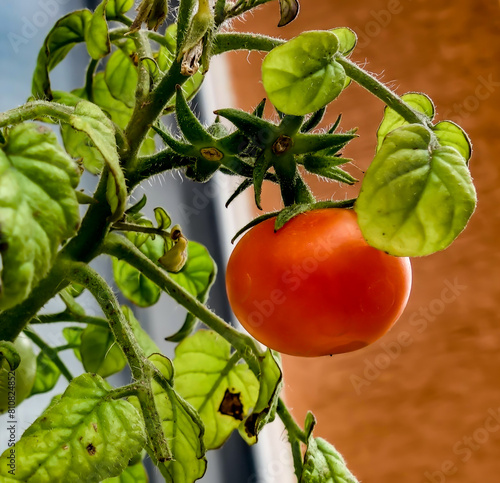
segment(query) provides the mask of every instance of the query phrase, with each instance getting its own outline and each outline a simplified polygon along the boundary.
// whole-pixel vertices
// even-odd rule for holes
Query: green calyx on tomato
[[[369,345],[384,335],[400,317],[407,303],[411,286],[411,266],[408,258],[400,258],[389,255],[368,245],[361,234],[354,211],[336,208],[311,211],[298,215],[275,233],[273,218],[262,222],[247,232],[234,249],[227,266],[226,283],[229,300],[234,313],[245,329],[258,340],[272,349],[292,355],[311,357],[353,351]]]
[[[21,359],[19,366],[14,371],[10,371],[10,369],[5,361],[0,369],[0,414],[7,412],[9,408],[14,408],[22,402],[31,392],[35,380],[36,372],[36,357],[32,349],[32,344],[26,335],[22,334],[14,341],[14,346]]]

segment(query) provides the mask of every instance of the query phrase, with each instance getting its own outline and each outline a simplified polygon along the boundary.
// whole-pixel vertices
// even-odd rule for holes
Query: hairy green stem
[[[184,83],[189,78],[182,75],[180,71],[180,62],[174,61],[171,67],[153,91],[141,102],[136,102],[131,119],[125,130],[125,135],[129,143],[129,148],[125,157],[122,161],[127,170],[127,175],[132,176],[137,163],[137,154],[141,145],[149,130],[157,119],[162,113],[165,106],[175,93],[176,86]]]
[[[123,231],[139,232],[157,235],[164,237],[170,237],[170,233],[169,231],[154,227],[135,224],[122,222],[116,222],[110,227],[114,230]]]
[[[74,378],[66,366],[60,358],[57,350],[48,345],[37,333],[27,327],[24,332],[41,350],[57,367],[61,373],[69,382]]]
[[[285,43],[284,40],[263,35],[230,32],[228,33],[220,33],[216,35],[212,51],[212,55],[218,55],[230,51],[244,50],[251,51],[261,51],[266,52],[271,50],[276,47]]]
[[[88,316],[89,315],[81,316],[74,314],[66,310],[60,313],[50,314],[42,314],[35,317],[31,320],[31,325],[40,324],[44,324],[64,322],[72,322],[88,324],[103,327],[108,327],[108,323],[106,319],[100,317]]]
[[[108,393],[107,397],[114,399],[119,399],[132,396],[137,396],[138,391],[140,386],[136,383],[131,384],[127,385],[114,389]]]
[[[59,295],[66,306],[69,313],[73,314],[78,317],[85,316],[85,311],[81,305],[77,303],[75,299],[71,295],[68,291],[68,288],[64,288],[59,294]]]
[[[147,432],[152,442],[156,457],[161,461],[172,460],[172,454],[164,435],[160,419],[155,405],[153,392],[151,384],[152,371],[145,354],[139,346],[131,328],[113,292],[107,283],[95,270],[83,263],[69,262],[68,276],[70,280],[86,287],[99,304],[108,320],[110,328],[117,343],[125,354],[133,376],[137,383],[137,394],[143,413]]]
[[[298,425],[293,417],[288,410],[283,400],[279,397],[277,408],[277,413],[282,421],[290,437],[296,439],[307,445],[307,439],[306,435],[302,429]]]
[[[259,360],[260,350],[252,338],[238,331],[214,313],[173,280],[166,272],[156,265],[138,249],[128,239],[115,233],[110,233],[103,246],[103,252],[125,261],[138,270],[157,285],[202,322],[229,342],[241,355],[247,362],[252,371],[256,374],[260,374]]]
[[[142,60],[146,58],[151,58],[153,57],[150,44],[145,33],[141,30],[131,35],[135,43],[139,59],[138,72],[138,80],[136,88],[136,103],[140,103],[146,98],[150,91],[151,81],[148,69],[147,69]]]
[[[75,262],[69,262],[69,269],[67,275],[70,280],[83,286],[88,289],[100,306],[108,320],[109,326],[118,344],[122,349],[130,365],[133,377],[138,380],[142,379],[143,373],[143,362],[146,357],[136,341],[131,328],[125,317],[113,292],[105,280],[93,269],[86,264]]]
[[[127,27],[121,27],[109,30],[109,35],[111,43],[112,42],[116,42],[117,40],[121,40],[125,35],[129,33],[130,29]]]
[[[51,117],[65,122],[69,122],[69,118],[74,113],[74,108],[53,102],[39,100],[27,103],[23,105],[0,114],[0,128],[6,126],[20,123],[25,121],[43,117]]]
[[[177,47],[175,57],[178,58],[180,51],[181,47],[183,46],[186,35],[189,29],[191,20],[195,6],[198,2],[195,0],[180,0],[178,9],[177,26]]]
[[[352,79],[367,90],[380,99],[388,106],[404,118],[407,122],[421,124],[427,127],[430,122],[424,114],[413,109],[407,104],[395,93],[372,75],[364,70],[355,63],[344,57],[340,56],[336,56],[336,60],[344,69],[348,77]]]
[[[129,173],[128,180],[128,185],[130,191],[142,181],[151,177],[169,170],[187,167],[187,166],[195,164],[193,158],[187,158],[167,148],[155,154],[138,158],[136,163],[136,167],[133,171]]]
[[[277,413],[286,428],[288,435],[288,439],[291,446],[292,454],[294,465],[294,471],[297,477],[297,481],[301,479],[303,464],[302,458],[301,443],[307,444],[307,438],[305,433],[298,425],[288,410],[283,400],[279,397],[277,407]]]
[[[131,19],[124,14],[120,14],[119,16],[118,14],[117,20],[119,21],[128,27],[130,27],[131,26],[133,22],[132,19]]]

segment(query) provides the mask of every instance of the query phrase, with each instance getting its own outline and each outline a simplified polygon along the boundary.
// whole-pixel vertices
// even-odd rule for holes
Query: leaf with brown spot
[[[234,393],[227,389],[226,390],[223,399],[220,405],[218,410],[221,414],[230,416],[238,420],[243,421],[243,405],[240,398],[241,393]]]
[[[0,481],[7,483],[15,481],[35,481],[46,482],[69,481],[77,483],[95,482],[120,475],[128,465],[131,458],[141,451],[146,442],[145,428],[141,417],[135,408],[128,401],[110,399],[108,395],[112,387],[97,374],[84,374],[73,379],[60,399],[53,404],[28,428],[14,447],[16,455],[16,473],[13,477],[9,472],[10,447],[0,456]],[[99,431],[95,432],[95,427],[100,427]]]
[[[218,448],[226,441],[234,429],[238,428],[241,423],[256,404],[259,387],[259,382],[246,363],[239,363],[238,356],[231,355],[231,347],[229,343],[213,331],[201,330],[183,340],[177,347],[174,362],[176,374],[175,381],[175,388],[198,412],[205,426],[204,442],[208,449]]]

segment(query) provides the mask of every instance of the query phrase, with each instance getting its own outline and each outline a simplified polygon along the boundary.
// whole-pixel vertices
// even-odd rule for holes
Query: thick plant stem
[[[106,201],[107,170],[105,168],[94,196],[97,203],[90,205],[77,236],[73,238],[69,242],[59,254],[52,268],[45,278],[34,288],[26,300],[10,309],[0,313],[0,340],[9,340],[13,341],[26,325],[50,299],[70,283],[66,280],[66,268],[68,260],[88,262],[97,255],[99,246],[108,230],[108,224],[107,219],[110,214],[109,206]]]
[[[57,103],[45,101],[33,101],[0,114],[0,127],[2,127],[46,116],[47,117],[51,117],[65,122],[69,122],[69,119],[74,110],[74,108],[62,105]]]
[[[149,259],[126,238],[114,233],[110,233],[103,246],[103,252],[125,261],[138,270],[155,283],[181,305],[210,328],[222,336],[240,353],[242,358],[246,360],[251,370],[256,374],[260,374],[259,361],[260,350],[253,339],[241,333],[215,314],[178,284],[163,270]]]
[[[153,58],[150,44],[144,32],[140,31],[134,33],[132,37],[134,40],[139,58],[138,73],[138,79],[136,91],[136,102],[142,102],[149,93],[151,79],[148,71],[144,64],[143,60],[146,58]]]
[[[160,419],[155,404],[151,381],[153,373],[145,354],[139,346],[115,296],[108,284],[95,270],[83,263],[69,262],[68,277],[71,281],[86,287],[100,305],[109,322],[109,326],[117,343],[125,354],[133,376],[137,383],[137,396],[143,412],[147,432],[154,449],[156,458],[160,461],[172,460],[172,454],[164,435]]]
[[[174,61],[170,69],[157,86],[142,102],[136,102],[131,119],[125,130],[125,136],[129,143],[129,148],[127,153],[122,161],[128,172],[133,172],[136,162],[137,154],[141,145],[149,130],[160,115],[168,101],[173,97],[177,85],[181,85],[189,78],[182,75],[180,71],[180,62]]]
[[[220,33],[216,35],[212,51],[212,55],[218,55],[230,51],[243,50],[267,52],[280,45],[285,44],[284,40],[263,35],[262,35],[228,32],[226,33]]]
[[[87,288],[94,297],[100,306],[108,320],[109,326],[118,344],[122,349],[130,365],[133,377],[138,380],[142,379],[145,355],[137,343],[131,328],[125,317],[113,292],[107,283],[94,269],[83,263],[73,262],[69,262],[69,269],[66,276],[73,282],[77,283]]]
[[[431,121],[423,114],[413,109],[404,102],[401,98],[385,85],[360,67],[355,63],[345,57],[337,56],[335,60],[343,67],[348,77],[349,77],[380,99],[389,107],[399,114],[408,122],[412,124],[421,124],[427,127]]]
[[[130,191],[142,181],[151,177],[169,170],[181,168],[194,164],[194,161],[190,158],[177,154],[169,148],[152,155],[138,158],[136,164],[136,168],[128,174],[128,186]]]

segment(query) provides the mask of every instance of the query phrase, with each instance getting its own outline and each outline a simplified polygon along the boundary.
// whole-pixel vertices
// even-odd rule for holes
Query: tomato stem
[[[303,443],[307,445],[307,438],[305,433],[298,425],[286,406],[282,398],[279,398],[277,408],[277,412],[286,429],[291,440],[298,440]]]
[[[152,444],[156,458],[160,461],[172,460],[172,453],[169,447],[163,431],[161,421],[155,405],[151,381],[152,375],[151,364],[147,359],[146,355],[138,344],[134,334],[112,290],[103,278],[93,269],[84,263],[68,262],[68,277],[71,281],[79,284],[87,288],[97,301],[108,319],[110,328],[118,344],[126,357],[133,376],[138,383],[136,392],[144,417],[147,432]]]
[[[350,60],[339,55],[334,58],[344,69],[348,76],[375,96],[382,100],[386,105],[402,116],[405,120],[411,124],[421,124],[428,128],[430,121],[424,114],[413,109],[407,104],[395,93],[372,75]]]
[[[256,342],[250,337],[232,327],[179,285],[162,269],[156,265],[131,242],[124,237],[110,232],[103,245],[103,252],[125,261],[145,275],[149,279],[156,284],[182,306],[206,325],[223,337],[237,350],[246,361],[251,369],[256,375],[260,374],[259,358],[261,354]]]
[[[74,378],[64,363],[60,358],[57,351],[46,343],[36,332],[28,328],[23,331],[41,350],[57,367],[60,371],[63,376],[70,382]]]
[[[44,324],[64,322],[71,322],[82,323],[104,327],[108,327],[108,323],[106,319],[100,317],[88,316],[89,315],[80,316],[69,312],[66,310],[60,313],[48,314],[41,314],[33,318],[30,323],[33,325],[36,324]]]
[[[68,123],[70,118],[74,111],[74,108],[53,102],[43,101],[33,101],[0,114],[0,128],[6,126],[20,123],[29,120],[45,117],[49,117]]]

